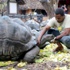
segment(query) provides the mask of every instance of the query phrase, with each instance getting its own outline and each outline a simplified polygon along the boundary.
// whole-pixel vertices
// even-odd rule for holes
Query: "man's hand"
[[[50,26],[46,25],[41,32],[38,38],[37,43],[40,44],[42,36],[46,33],[45,32],[51,28]]]
[[[56,36],[55,38],[51,40],[51,43],[57,43]]]

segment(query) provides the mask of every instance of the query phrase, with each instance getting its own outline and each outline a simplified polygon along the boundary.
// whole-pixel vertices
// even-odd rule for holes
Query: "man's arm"
[[[38,40],[38,44],[40,44],[41,39],[43,35],[44,35],[46,31],[50,29],[50,26],[46,25],[41,32],[41,34],[39,36],[37,42]]]
[[[62,37],[70,34],[70,28],[68,28],[64,29],[64,32],[63,32],[58,36],[54,39],[60,39]]]
[[[62,37],[70,34],[70,28],[66,28],[63,33],[62,33],[58,36],[55,38],[56,39],[54,40],[59,39]],[[56,52],[63,50],[63,47],[61,43],[60,42],[56,42],[58,46],[54,51],[54,52],[58,51]]]
[[[55,18],[53,18],[55,17],[51,18],[47,24],[43,29],[41,32],[41,34],[39,36],[37,42],[38,40],[38,44],[40,44],[41,39],[43,35],[44,35],[46,31],[50,29],[54,24],[55,22]]]

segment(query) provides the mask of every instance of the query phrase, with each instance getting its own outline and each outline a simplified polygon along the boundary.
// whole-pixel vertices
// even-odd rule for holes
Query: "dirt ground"
[[[36,63],[28,64],[25,66],[21,68],[17,67],[16,65],[17,63],[4,67],[0,67],[1,70],[7,70],[5,69],[9,70],[7,69],[11,67],[13,67],[17,70],[56,70],[54,69],[58,66],[61,67],[65,66],[68,67],[68,66],[70,63],[70,62],[65,63],[57,62],[47,61],[43,63]],[[15,70],[13,69],[9,69],[10,70]]]
[[[55,44],[51,44],[49,45],[43,49],[41,49],[39,55],[35,58],[35,62],[33,63],[22,62],[21,60],[21,62],[17,62],[17,61],[10,65],[4,67],[0,67],[0,70],[66,70],[70,70],[70,50],[67,50],[64,46],[65,49],[62,51],[60,51],[56,53],[51,52],[55,46],[56,49],[56,45]],[[20,68],[18,65],[19,64],[20,64],[21,63],[20,67],[21,66]],[[11,62],[12,61],[8,61],[7,63]],[[3,64],[1,63],[0,63],[1,66]],[[27,63],[24,65],[22,64]],[[51,49],[51,47],[52,47],[52,48]],[[22,67],[22,65],[23,65],[23,66]],[[13,69],[13,68],[14,68],[15,69]],[[60,69],[58,69],[58,68],[59,68]],[[62,68],[63,69],[61,69],[61,68]]]

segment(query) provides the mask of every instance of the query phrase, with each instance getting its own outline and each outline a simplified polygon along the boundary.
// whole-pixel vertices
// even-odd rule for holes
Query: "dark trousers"
[[[60,39],[58,41],[62,43],[69,49],[70,49],[70,35],[66,36],[64,36]],[[61,34],[60,33],[58,30],[54,29],[49,29],[47,33],[49,34],[53,34],[55,37]]]
[[[47,33],[49,34],[53,34],[55,37],[61,34],[60,33],[58,30],[54,29],[49,29]]]

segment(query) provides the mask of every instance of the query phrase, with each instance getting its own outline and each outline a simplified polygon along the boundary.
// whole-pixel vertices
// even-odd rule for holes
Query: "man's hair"
[[[55,13],[56,15],[61,14],[59,15],[64,16],[64,12],[63,9],[59,8],[57,9],[56,9]]]

